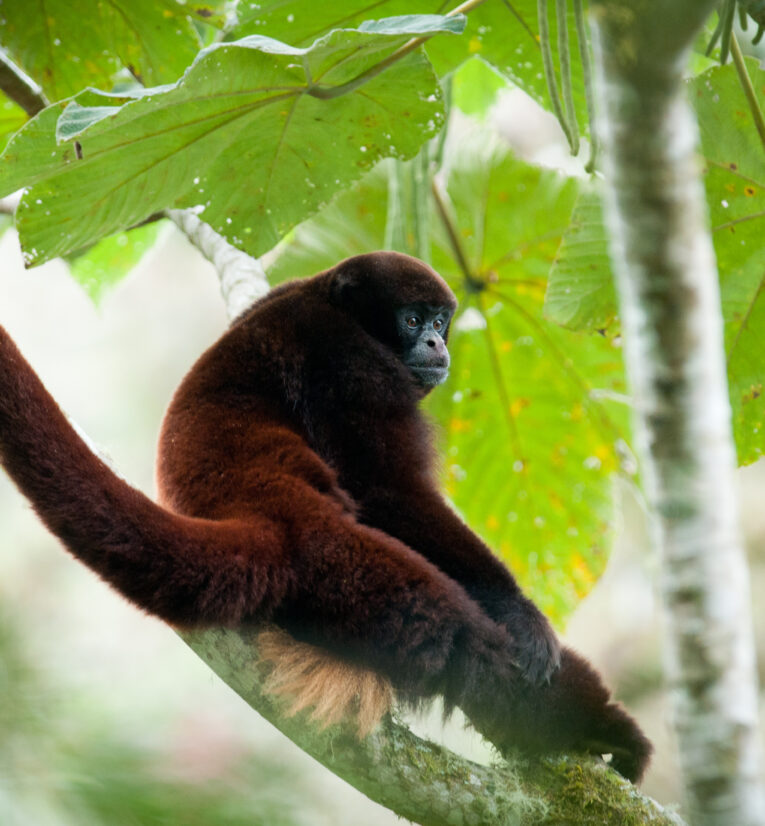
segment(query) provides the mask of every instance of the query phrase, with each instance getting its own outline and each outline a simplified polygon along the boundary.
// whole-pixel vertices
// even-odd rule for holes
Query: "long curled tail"
[[[134,603],[171,623],[181,625],[216,624],[235,625],[246,617],[266,616],[289,583],[279,581],[279,556],[285,545],[278,526],[264,519],[222,522],[188,518],[167,511],[119,478],[83,442],[4,329],[0,326],[0,462],[50,530],[61,539],[68,550]]]

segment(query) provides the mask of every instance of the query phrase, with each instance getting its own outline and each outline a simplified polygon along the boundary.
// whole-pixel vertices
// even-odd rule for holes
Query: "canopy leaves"
[[[357,88],[344,88],[417,33],[456,29],[461,21],[412,17],[371,31],[338,30],[301,49],[265,37],[254,36],[204,49],[178,83],[134,93],[133,99],[88,91],[44,111],[13,139],[0,160],[0,190],[3,194],[28,186],[16,218],[28,265],[36,264],[73,251],[130,226],[167,207],[196,208],[207,223],[243,250],[258,256],[272,247],[289,230],[385,156],[409,157],[444,124],[440,87],[423,54],[412,53]]]

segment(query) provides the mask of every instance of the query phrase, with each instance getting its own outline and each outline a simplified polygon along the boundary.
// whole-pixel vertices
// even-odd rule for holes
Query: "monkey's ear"
[[[391,308],[391,299],[379,281],[379,274],[372,266],[374,262],[371,255],[366,255],[348,259],[338,264],[330,273],[329,294],[331,303],[357,321],[368,333],[382,341],[389,342],[395,340],[395,318]]]
[[[337,264],[331,274],[330,287],[330,296],[332,301],[338,305],[347,307],[353,303],[353,296],[357,292],[360,282],[360,273],[358,265],[351,261],[347,260]]]

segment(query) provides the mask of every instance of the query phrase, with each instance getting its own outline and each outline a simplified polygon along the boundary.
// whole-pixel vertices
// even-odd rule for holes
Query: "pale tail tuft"
[[[344,662],[322,648],[298,641],[281,629],[271,627],[258,634],[257,645],[261,659],[272,667],[264,685],[264,692],[289,700],[287,715],[292,716],[305,709],[312,709],[309,717],[323,728],[343,720],[355,723],[359,739],[363,739],[375,729],[384,715],[390,711],[393,703],[393,690],[389,681],[372,670]]]

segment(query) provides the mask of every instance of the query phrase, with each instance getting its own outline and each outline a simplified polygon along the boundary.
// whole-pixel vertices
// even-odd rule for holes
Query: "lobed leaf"
[[[31,0],[27,2],[5,2],[0,19],[0,42],[14,61],[39,83],[50,100],[56,101],[78,92],[90,85],[99,85],[108,90],[113,87],[115,74],[124,66],[147,86],[176,80],[193,59],[199,48],[199,40],[189,15],[211,22],[220,20],[219,3],[194,3],[193,8],[175,0],[98,0],[84,6],[67,0]]]
[[[293,226],[307,217],[385,156],[410,157],[442,127],[443,111],[439,85],[423,53],[411,53],[365,84],[327,100],[313,95],[317,88],[324,95],[361,76],[419,31],[399,23],[394,34],[336,30],[307,48],[298,48],[258,35],[204,49],[178,83],[144,91],[134,100],[87,90],[68,103],[47,108],[13,139],[0,160],[0,192],[28,186],[18,212],[18,227],[28,266],[85,247],[166,207],[198,208],[207,223],[237,246],[256,256],[270,249]],[[54,134],[71,138],[57,145]],[[443,29],[451,31],[456,23],[449,19]]]
[[[469,13],[464,36],[458,39],[435,38],[425,48],[439,76],[450,73],[471,56],[479,56],[548,110],[551,105],[544,76],[537,21],[537,0],[488,0]],[[371,5],[365,0],[348,0],[342,4],[317,3],[313,0],[267,0],[240,10],[240,23],[233,33],[237,36],[261,33],[295,44],[304,44],[339,26],[356,26],[370,16],[407,14],[411,9],[411,3],[406,0],[382,0]],[[569,8],[567,19],[569,46],[572,62],[574,99],[581,132],[585,132],[588,121],[583,78],[573,10]],[[552,40],[551,44],[556,63],[559,59],[554,3],[550,0],[548,13]],[[418,10],[442,13],[447,8],[441,0],[422,0],[417,4]]]
[[[433,263],[461,295],[463,314],[454,331],[452,393],[434,397],[432,409],[446,425],[447,488],[472,525],[502,555],[546,613],[561,622],[603,573],[612,536],[612,476],[629,468],[627,409],[607,400],[625,392],[620,348],[604,337],[568,332],[542,318],[542,310],[547,277],[576,202],[578,182],[516,161],[503,149],[479,152],[466,141],[448,163],[447,193],[470,278],[454,263],[452,243],[443,232],[436,232]]]

